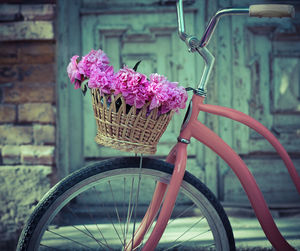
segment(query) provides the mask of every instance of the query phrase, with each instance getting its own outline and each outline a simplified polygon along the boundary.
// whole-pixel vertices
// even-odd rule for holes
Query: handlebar
[[[187,35],[185,32],[185,27],[183,9],[183,0],[177,0],[177,9],[178,31],[179,37],[186,43],[190,51],[194,51],[198,48],[203,48],[208,44],[211,37],[219,20],[222,16],[229,15],[243,15],[247,14],[251,17],[294,17],[295,13],[294,7],[292,5],[278,4],[262,4],[250,5],[250,7],[242,8],[227,8],[217,11],[215,15],[211,19],[200,41],[194,36]]]
[[[294,17],[295,13],[294,7],[292,5],[276,4],[264,4],[252,5],[248,8],[227,8],[217,11],[215,15],[211,19],[208,25],[205,30],[204,34],[200,41],[196,36],[192,35],[188,35],[185,31],[185,27],[183,11],[183,0],[177,0],[177,10],[178,32],[179,36],[186,44],[191,52],[197,51],[202,57],[204,59],[205,65],[201,79],[198,88],[195,92],[198,95],[202,96],[206,96],[206,86],[208,82],[209,77],[214,64],[214,57],[210,51],[205,47],[209,42],[211,37],[218,22],[221,17],[227,15],[243,15],[247,14],[251,17]]]

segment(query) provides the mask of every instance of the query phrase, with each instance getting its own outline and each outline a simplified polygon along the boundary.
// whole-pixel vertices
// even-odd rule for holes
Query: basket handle
[[[282,4],[256,4],[254,5],[250,5],[249,10],[249,15],[252,17],[278,17],[280,18],[285,17],[289,17],[291,18],[295,16],[295,11],[294,6],[290,5]]]

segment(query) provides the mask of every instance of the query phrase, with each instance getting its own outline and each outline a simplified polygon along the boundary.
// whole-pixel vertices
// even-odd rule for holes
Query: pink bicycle
[[[200,112],[205,112],[228,118],[241,123],[253,129],[267,139],[282,158],[297,189],[300,194],[300,178],[288,154],[275,137],[262,125],[248,115],[232,109],[204,103],[208,79],[214,63],[214,57],[206,47],[220,17],[230,15],[250,14],[250,16],[267,17],[292,17],[294,11],[291,5],[253,5],[248,8],[231,8],[218,11],[209,23],[201,40],[185,34],[182,1],[178,0],[177,8],[179,36],[187,45],[191,52],[198,52],[205,60],[205,68],[199,86],[194,93],[182,125],[178,141],[169,154],[166,161],[140,157],[131,157],[111,159],[92,164],[73,173],[61,181],[49,191],[39,203],[23,230],[18,245],[18,250],[137,250],[235,250],[235,243],[230,223],[220,203],[203,183],[186,171],[187,147],[192,137],[210,148],[230,166],[239,179],[248,196],[257,217],[268,239],[276,250],[294,250],[286,241],[277,228],[254,178],[241,158],[218,136],[197,119]]]

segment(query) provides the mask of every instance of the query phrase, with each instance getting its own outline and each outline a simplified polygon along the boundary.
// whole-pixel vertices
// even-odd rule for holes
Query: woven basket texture
[[[149,114],[147,109],[150,104],[146,104],[140,109],[138,109],[134,106],[130,106],[126,105],[124,98],[120,93],[118,96],[104,94],[100,95],[99,89],[91,89],[93,108],[97,126],[97,135],[95,138],[96,143],[122,151],[146,154],[155,154],[159,140],[166,129],[168,124],[172,118],[174,112],[172,111],[158,116],[158,108],[154,108]]]

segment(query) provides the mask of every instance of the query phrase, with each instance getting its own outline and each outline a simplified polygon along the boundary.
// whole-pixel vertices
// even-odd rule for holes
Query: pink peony
[[[170,110],[174,110],[178,113],[179,109],[183,109],[185,108],[185,104],[187,100],[188,97],[184,87],[179,86],[169,85],[168,88],[165,88],[166,94],[167,92],[168,100],[163,102],[162,101],[161,110],[160,108],[161,113],[166,113],[170,111]]]
[[[93,50],[82,58],[78,63],[78,56],[76,55],[72,57],[67,69],[68,75],[71,82],[75,85],[75,89],[79,89],[83,81],[88,81],[88,88],[98,88],[102,94],[109,94],[113,93],[115,95],[122,94],[127,104],[132,106],[135,105],[138,109],[143,107],[148,102],[150,102],[149,111],[158,108],[159,113],[163,114],[173,110],[177,111],[184,108],[188,96],[184,88],[179,86],[177,82],[169,82],[165,76],[155,73],[150,75],[150,80],[143,74],[137,72],[125,66],[116,73],[114,73],[113,67],[109,65],[109,59],[103,51],[99,49],[100,50]]]
[[[88,83],[88,87],[91,88],[99,88],[101,93],[110,94],[112,90],[114,81],[114,73],[113,66],[107,66],[105,70],[103,72],[102,69],[95,66],[96,67],[92,67],[91,75]]]
[[[150,110],[155,109],[153,108],[159,107],[159,111],[163,114],[173,110],[178,111],[180,107],[181,109],[185,108],[185,104],[188,97],[184,87],[177,87],[178,83],[174,82],[169,82],[165,76],[155,73],[150,75],[149,91],[152,92],[152,98],[150,106]]]
[[[67,68],[67,72],[71,82],[72,83],[74,84],[75,88],[76,89],[80,88],[81,80],[82,82],[82,77],[79,70],[77,62],[78,55],[76,55],[72,57],[70,62]]]
[[[91,73],[93,65],[96,65],[98,69],[104,70],[109,63],[109,60],[105,53],[100,49],[98,50],[91,50],[91,52],[84,56],[79,63],[78,66],[80,73],[86,77],[86,78],[90,78]]]
[[[137,108],[141,108],[146,102],[150,100],[151,94],[148,90],[149,83],[146,76],[131,69],[125,66],[124,68],[119,70],[120,71],[116,73],[115,78],[115,85],[114,83],[115,95],[116,95],[120,93],[122,94],[127,104],[131,105],[135,105]]]

